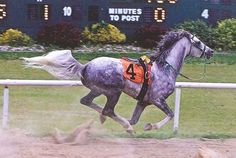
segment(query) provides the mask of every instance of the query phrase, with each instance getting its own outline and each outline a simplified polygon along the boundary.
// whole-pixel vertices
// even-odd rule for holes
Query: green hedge
[[[28,46],[34,43],[31,37],[27,35],[16,29],[9,29],[7,30],[0,35],[0,43],[1,45],[18,46]]]
[[[61,23],[54,25],[45,27],[39,31],[38,36],[38,42],[46,45],[50,45],[50,44],[59,46],[63,48],[69,47],[73,48],[80,45],[81,41],[85,42],[89,42],[97,44],[100,43],[122,43],[126,41],[126,35],[120,32],[120,30],[115,26],[102,21],[101,23],[94,24],[89,27],[85,27],[81,35],[80,29],[76,27],[69,23]],[[178,25],[173,29],[183,29],[197,35],[200,39],[210,47],[222,51],[226,51],[230,50],[235,53],[236,47],[236,20],[235,18],[223,20],[218,22],[216,26],[212,27],[205,22],[201,20],[191,21],[187,21]],[[155,41],[159,41],[159,35],[163,34],[166,31],[157,27],[152,27],[147,25],[147,26],[137,30],[136,35],[136,40],[141,42],[138,42],[139,46],[149,48],[155,46]],[[35,42],[27,35],[17,30],[9,29],[0,35],[0,44],[4,45],[17,46],[28,46]]]
[[[219,48],[223,50],[236,50],[236,19],[225,19],[227,20],[220,21],[217,26],[215,30],[216,30],[216,36],[217,40],[216,45],[217,43],[217,48]]]
[[[197,35],[202,41],[206,43],[209,47],[220,50],[230,50],[235,51],[236,49],[236,19],[228,19],[220,21],[219,21],[215,27],[213,27],[209,25],[205,22],[200,20],[194,21],[187,21],[183,23],[176,26],[175,29],[183,29],[188,31],[192,33]]]
[[[177,25],[175,29],[182,29],[188,31],[193,34],[194,34],[202,41],[210,47],[213,48],[215,48],[216,39],[215,36],[216,36],[215,29],[210,26],[208,26],[208,24],[203,21],[199,20],[195,21],[187,21],[178,25]]]
[[[85,27],[82,33],[83,42],[89,42],[97,44],[100,43],[104,44],[107,43],[122,43],[126,41],[126,35],[122,33],[121,33],[119,29],[113,25],[107,23],[103,21],[102,21],[99,23],[94,24],[89,27]]]

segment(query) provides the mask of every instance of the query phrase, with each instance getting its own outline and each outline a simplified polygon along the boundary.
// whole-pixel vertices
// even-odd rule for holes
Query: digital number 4
[[[208,9],[204,9],[202,13],[201,14],[202,17],[206,19],[208,19],[209,15],[209,13]]]
[[[127,74],[131,75],[130,79],[135,80],[136,73],[134,71],[134,65],[132,64],[130,64],[127,69],[126,72]]]

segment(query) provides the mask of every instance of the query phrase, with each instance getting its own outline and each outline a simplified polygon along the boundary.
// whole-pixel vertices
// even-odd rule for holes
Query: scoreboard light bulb
[[[162,0],[157,0],[157,3],[164,3],[164,1]]]
[[[6,4],[0,4],[0,20],[4,19],[7,15],[6,8]]]
[[[168,3],[174,4],[178,1],[176,0],[167,0],[170,2]]]
[[[44,5],[44,20],[49,20],[49,5]]]
[[[157,3],[162,4],[166,1],[168,0],[156,0]],[[174,4],[178,1],[176,0],[169,0],[167,1],[171,4]],[[147,0],[148,3],[152,3],[152,0]]]

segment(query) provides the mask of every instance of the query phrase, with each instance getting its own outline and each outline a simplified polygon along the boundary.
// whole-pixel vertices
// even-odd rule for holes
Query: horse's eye
[[[199,41],[197,41],[196,44],[199,45],[202,43]]]

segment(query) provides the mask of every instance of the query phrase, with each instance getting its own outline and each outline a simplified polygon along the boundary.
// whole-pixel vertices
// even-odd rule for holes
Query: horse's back
[[[91,89],[95,88],[98,89],[104,89],[117,88],[122,89],[124,85],[123,72],[123,68],[120,59],[111,58],[107,57],[101,57],[94,59],[86,64],[82,74],[82,81],[84,85]]]

